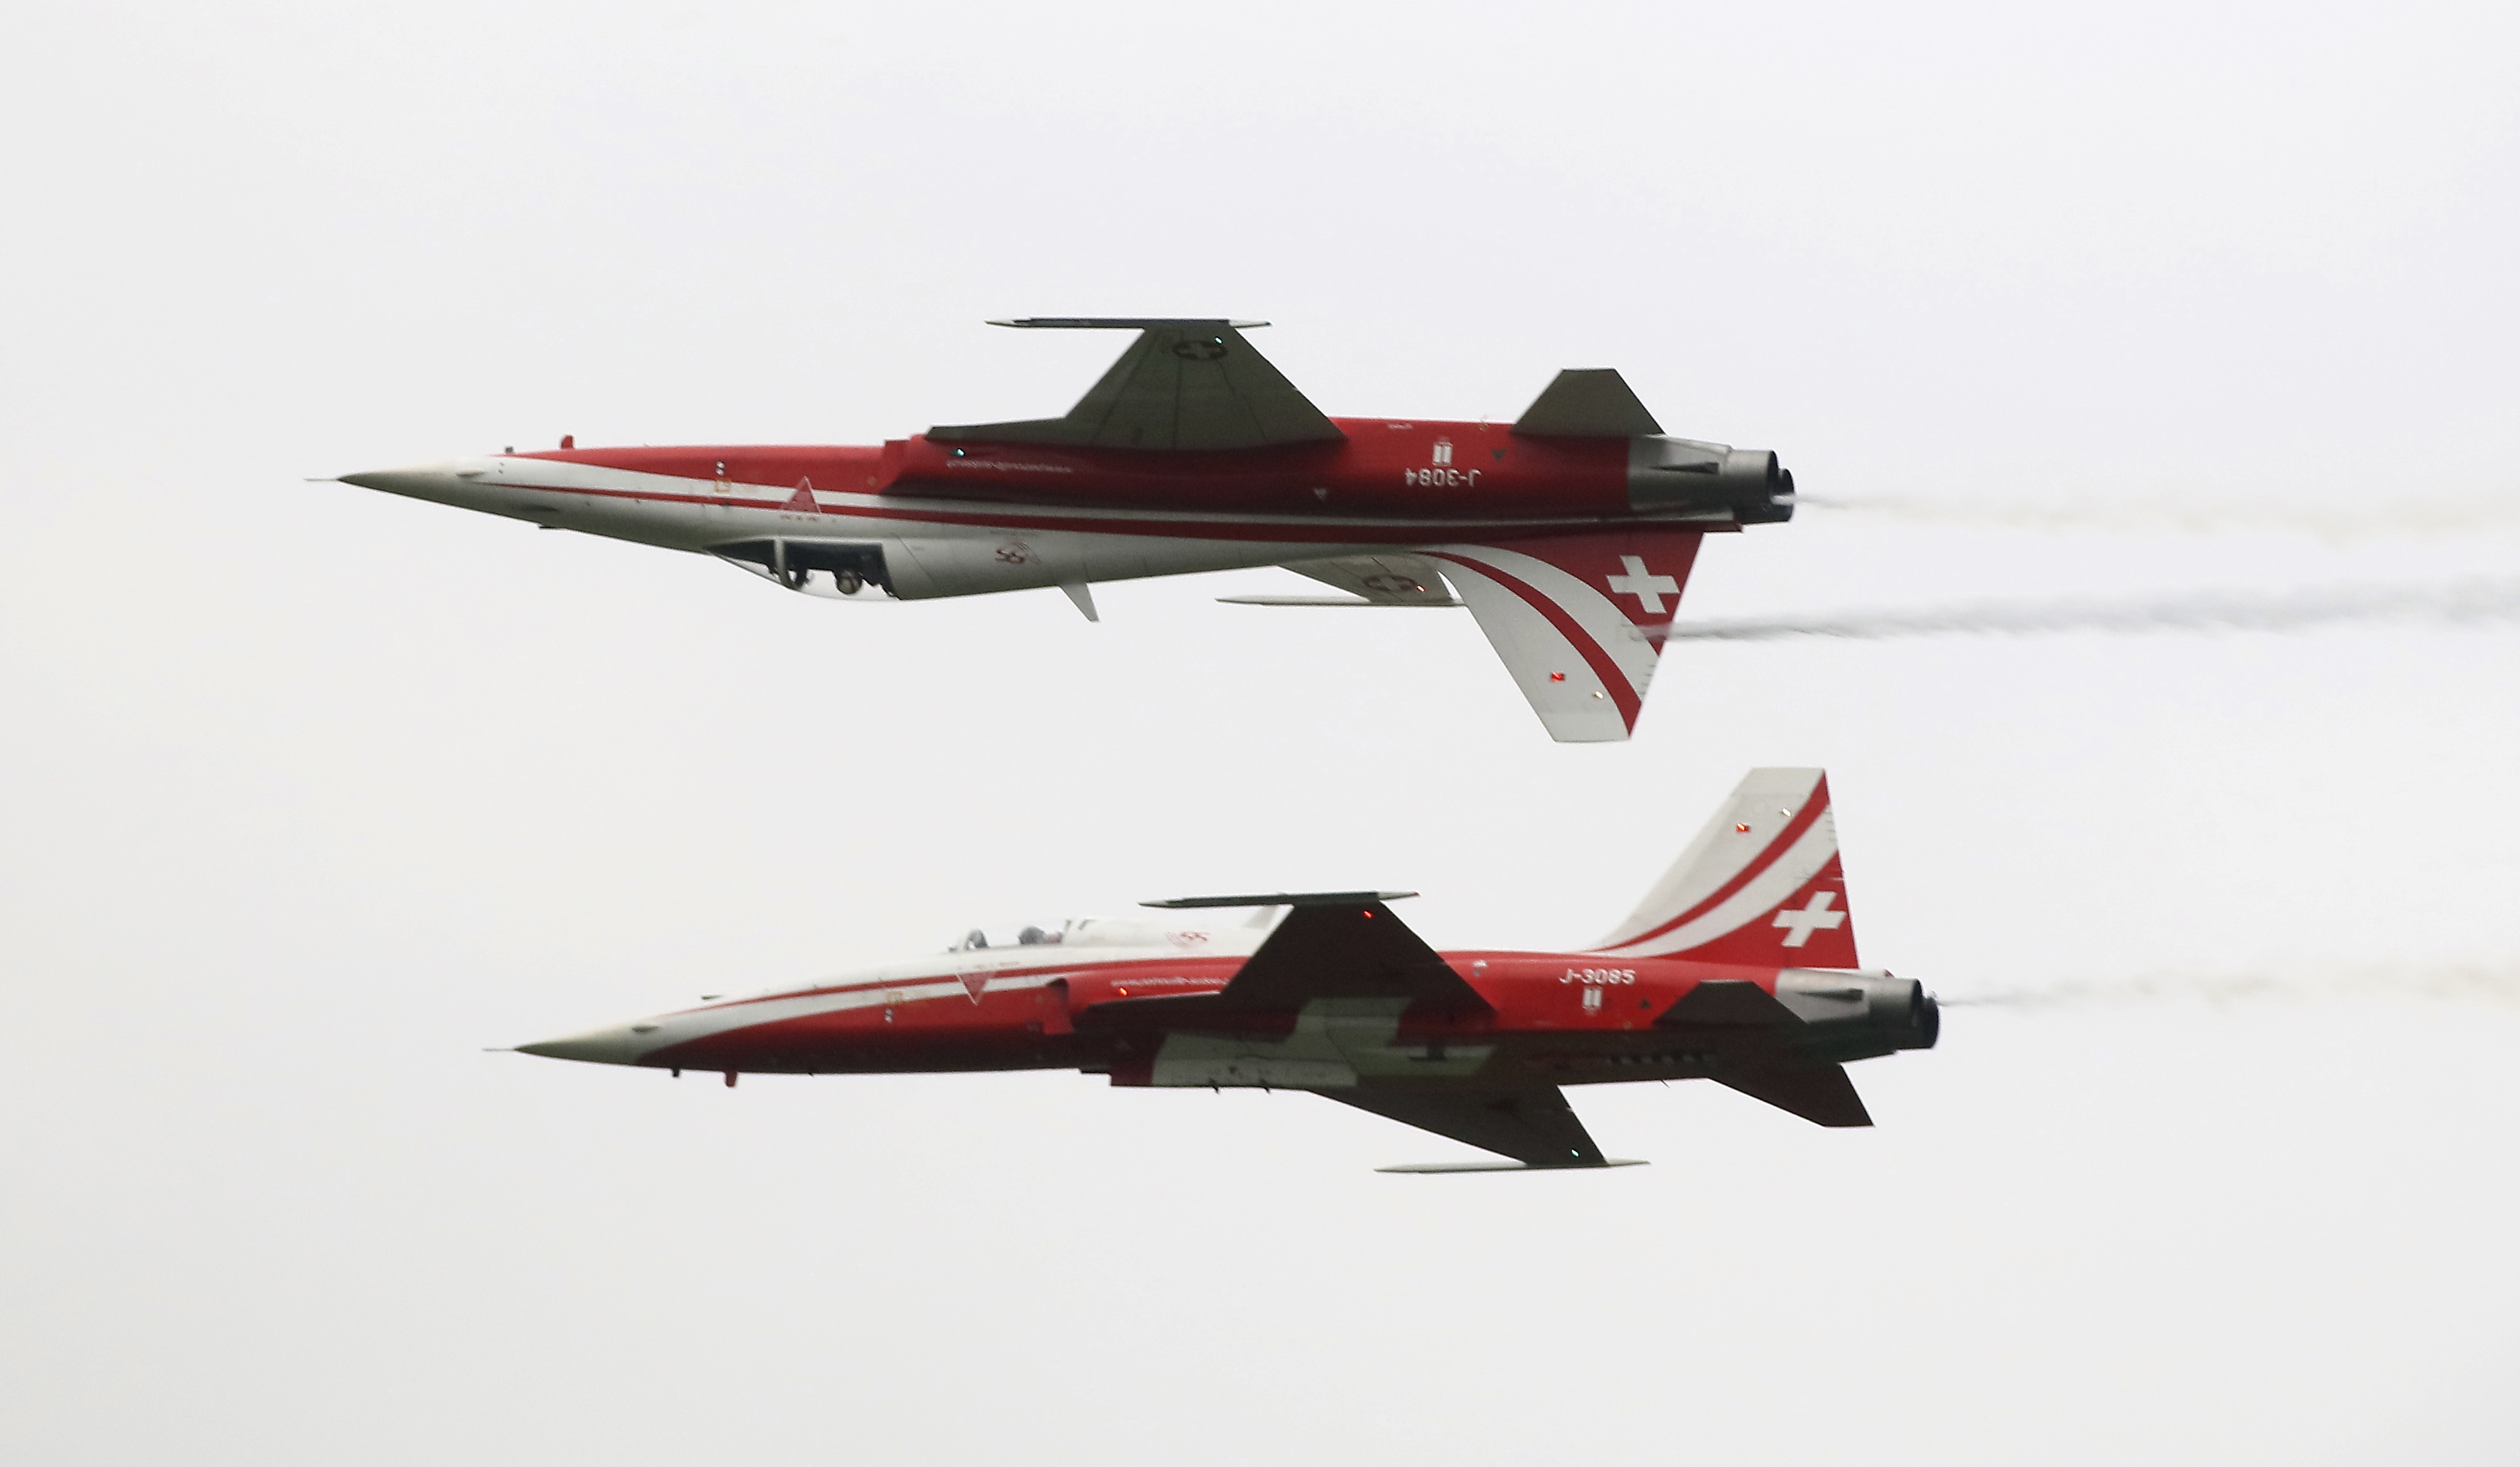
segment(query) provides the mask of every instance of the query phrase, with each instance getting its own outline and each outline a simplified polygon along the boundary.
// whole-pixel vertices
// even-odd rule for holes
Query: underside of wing
[[[1243,338],[1238,323],[1221,320],[1037,318],[993,324],[1029,328],[1139,330],[1139,337],[1068,414],[1058,419],[932,427],[926,435],[932,440],[1168,451],[1221,451],[1343,440],[1344,434]]]
[[[1315,1091],[1338,1102],[1511,1158],[1531,1168],[1574,1168],[1615,1165],[1605,1159],[1557,1088],[1548,1087],[1507,1091],[1455,1091],[1366,1088]]]

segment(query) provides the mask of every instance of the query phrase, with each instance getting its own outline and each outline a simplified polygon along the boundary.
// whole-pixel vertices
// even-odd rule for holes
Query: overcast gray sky
[[[0,604],[0,972],[13,1031],[0,1095],[0,1457],[38,1463],[1324,1461],[2502,1462],[2520,1426],[2513,1053],[2520,1037],[2520,630],[2391,622],[2277,634],[1702,644],[1674,649],[1630,745],[1551,745],[1463,614],[1259,611],[1213,597],[1302,588],[1281,571],[1102,587],[1099,627],[1052,592],[867,610],[784,595],[717,564],[302,480],[515,443],[848,442],[1064,409],[1121,341],[989,332],[986,316],[1217,312],[1277,321],[1255,342],[1330,413],[1512,417],[1559,367],[1617,365],[1674,432],[1778,449],[1825,509],[1707,547],[1689,614],[1762,616],[2038,597],[2182,596],[2520,576],[2520,15],[2507,5],[594,6],[442,5],[16,6],[1,54]],[[1113,1091],[1077,1075],[685,1081],[479,1051],[687,1000],[934,949],[978,919],[1086,914],[1190,891],[1373,885],[1424,890],[1405,914],[1437,944],[1580,946],[1623,914],[1745,767],[1828,766],[1866,956],[1958,996],[2057,999],[1953,1009],[1941,1048],[1857,1067],[1878,1129],[1826,1133],[1712,1086],[1587,1089],[1574,1098],[1605,1149],[1656,1165],[1582,1177],[1386,1178],[1453,1145],[1307,1096]]]

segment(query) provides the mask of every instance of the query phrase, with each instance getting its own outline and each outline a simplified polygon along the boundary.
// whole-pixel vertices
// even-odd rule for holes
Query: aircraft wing
[[[1437,546],[1427,551],[1474,616],[1531,706],[1557,741],[1618,741],[1632,733],[1703,534],[1695,525],[1659,524],[1527,540]]]
[[[1137,329],[1140,336],[1062,419],[930,427],[930,440],[1172,451],[1221,451],[1341,440],[1346,436],[1245,340],[1239,329],[1267,323],[1187,319],[1110,318],[1029,318],[990,324],[1030,329]]]
[[[1626,1164],[1605,1159],[1556,1087],[1479,1092],[1364,1088],[1314,1091],[1338,1102],[1511,1158],[1531,1168],[1598,1167]],[[1382,1169],[1401,1172],[1425,1171],[1495,1170],[1490,1164],[1435,1164]]]
[[[1339,999],[1402,999],[1451,1009],[1485,1010],[1493,1006],[1372,893],[1359,893],[1350,900],[1317,900],[1281,896],[1270,900],[1290,903],[1293,908],[1219,994],[1220,1005],[1233,1008],[1300,1009],[1314,1000]]]
[[[1271,596],[1228,597],[1219,600],[1237,604],[1286,605],[1457,606],[1462,604],[1453,598],[1433,563],[1421,556],[1397,554],[1373,554],[1292,562],[1282,567],[1351,594],[1341,598]]]

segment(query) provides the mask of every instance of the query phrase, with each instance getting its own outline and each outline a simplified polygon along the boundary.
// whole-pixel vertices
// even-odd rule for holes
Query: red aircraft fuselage
[[[1756,770],[1636,912],[1597,948],[1566,953],[1429,949],[1375,893],[1206,898],[1155,905],[1179,909],[1260,908],[1253,921],[1089,919],[993,946],[979,932],[944,954],[822,982],[699,1005],[521,1047],[551,1057],[684,1071],[823,1074],[1063,1068],[1106,1075],[1118,1087],[1259,1087],[1311,1091],[1544,1167],[1606,1164],[1558,1092],[1563,1085],[1709,1078],[1826,1126],[1870,1124],[1842,1065],[1935,1043],[1939,1010],[1917,982],[1859,967],[1825,780],[1818,770]]]
[[[1666,436],[1614,372],[1565,372],[1516,423],[1324,417],[1225,323],[1068,323],[1139,326],[1139,341],[1065,419],[940,427],[877,446],[699,446],[510,452],[343,476],[349,483],[541,524],[718,556],[801,594],[862,603],[1060,587],[1090,618],[1093,583],[1280,564],[1345,593],[1334,605],[1468,607],[1552,736],[1574,742],[1628,737],[1703,535],[1790,517],[1794,486],[1774,453]],[[1244,597],[1260,603],[1319,604],[1321,598]]]

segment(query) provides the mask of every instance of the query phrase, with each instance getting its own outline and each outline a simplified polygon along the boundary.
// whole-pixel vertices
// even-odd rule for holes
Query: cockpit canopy
[[[1028,922],[1006,922],[974,927],[948,948],[948,952],[965,952],[994,949],[1060,944],[1064,941],[1069,923],[1048,925]]]
[[[1139,917],[1073,917],[1061,923],[995,922],[971,929],[946,951],[957,953],[1060,945],[1075,947],[1165,948],[1181,952],[1249,953],[1286,912],[1285,907],[1259,908],[1238,922],[1223,923],[1197,919],[1197,913],[1156,921]]]

